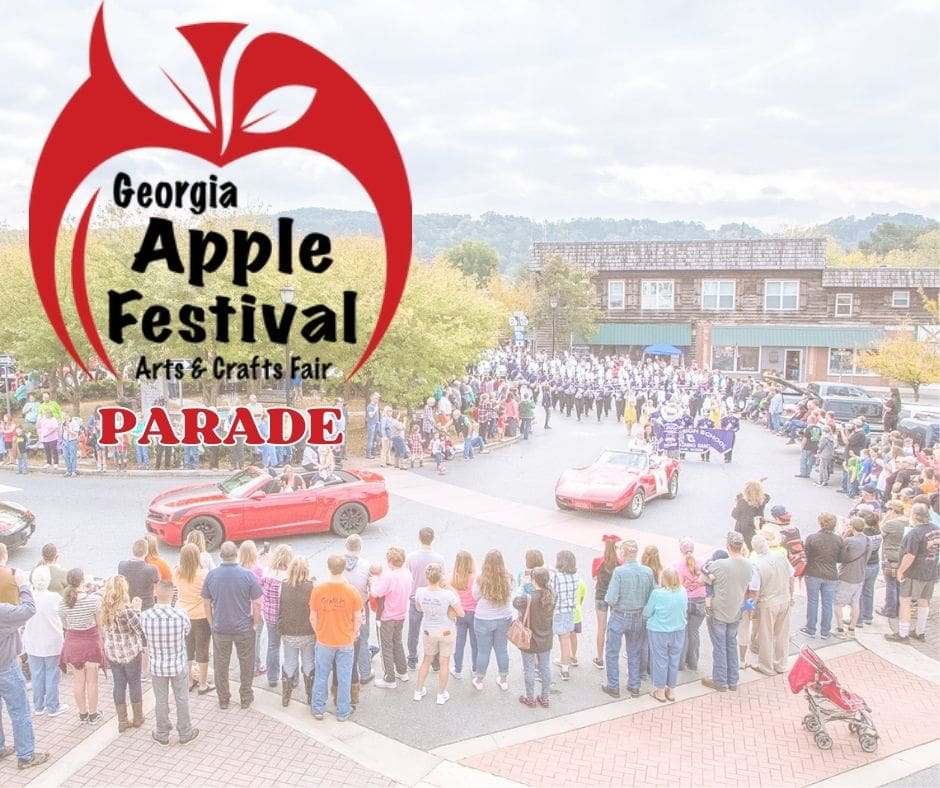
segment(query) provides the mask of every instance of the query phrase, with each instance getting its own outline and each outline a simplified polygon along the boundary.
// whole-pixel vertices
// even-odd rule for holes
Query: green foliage
[[[299,335],[306,318],[297,313],[289,351],[311,364],[315,358],[334,364],[337,376],[319,384],[337,390],[370,339],[384,294],[385,250],[381,240],[365,238],[333,238],[333,265],[321,275],[299,270],[292,275],[281,274],[273,263],[252,276],[248,289],[232,285],[229,264],[207,276],[205,289],[190,287],[187,276],[169,271],[164,261],[153,262],[144,274],[129,270],[145,229],[118,211],[89,233],[87,279],[92,311],[103,340],[120,378],[132,378],[141,355],[152,364],[170,358],[201,357],[209,363],[218,355],[228,362],[248,362],[255,355],[281,363],[286,348],[267,339],[259,316],[256,343],[240,343],[240,318],[231,318],[231,343],[216,342],[213,316],[206,315],[207,340],[194,345],[179,337],[179,308],[185,304],[210,305],[217,294],[227,295],[237,308],[243,293],[250,292],[260,304],[271,304],[279,317],[283,308],[279,291],[286,283],[294,287],[298,311],[321,303],[337,313],[338,342],[309,344]],[[386,399],[408,403],[445,378],[459,374],[494,342],[505,308],[452,265],[442,260],[430,265],[413,265],[402,303],[389,332],[367,366],[355,377],[356,385],[380,389]],[[6,285],[5,317],[0,323],[0,352],[14,354],[21,368],[51,371],[73,365],[52,330],[36,295],[24,233],[0,233],[0,266]],[[139,317],[149,305],[159,304],[170,309],[173,337],[158,345],[142,338],[139,325],[126,328],[122,344],[108,340],[107,290],[139,289],[145,297],[126,308]],[[74,313],[65,257],[71,248],[72,233],[66,229],[60,236],[60,298],[69,328],[83,357],[92,355]],[[239,215],[203,219],[199,228],[217,230],[230,239],[232,227],[274,232],[268,217]],[[99,399],[134,395],[135,387],[120,379],[83,384],[75,394]],[[343,291],[356,291],[356,342],[342,341]],[[201,379],[203,400],[212,404],[220,392],[219,382],[206,375]],[[187,226],[177,225],[176,236],[185,265],[188,258]],[[295,249],[301,235],[319,228],[296,223]]]
[[[460,243],[445,252],[443,256],[449,262],[467,276],[475,279],[478,285],[482,286],[488,283],[494,274],[498,272],[499,264],[499,255],[487,242],[467,240]]]
[[[543,328],[551,328],[554,312],[554,328],[557,337],[564,338],[556,344],[559,349],[568,345],[567,338],[570,334],[590,338],[596,331],[596,325],[602,316],[596,305],[596,292],[589,273],[567,263],[561,257],[555,256],[547,260],[542,270],[535,276],[535,290],[532,319],[535,324]],[[557,302],[554,311],[551,305],[553,299]]]
[[[913,228],[902,228],[900,233],[889,229],[886,233],[879,235],[867,251],[861,248],[851,251],[845,252],[831,242],[827,254],[827,265],[834,267],[866,267],[935,268],[940,266],[940,229]],[[905,243],[903,248],[887,248],[893,243]],[[876,244],[887,251],[878,252],[873,249]]]
[[[910,250],[915,248],[921,236],[931,231],[936,231],[940,226],[936,222],[924,226],[900,225],[889,222],[880,225],[872,232],[870,241],[861,241],[858,248],[865,253],[877,255],[885,255],[894,250]]]
[[[863,352],[860,359],[861,365],[895,381],[909,385],[914,390],[915,400],[919,400],[919,389],[921,385],[932,383],[940,379],[940,353],[935,342],[916,340],[910,332],[903,331],[884,341],[877,349]]]
[[[853,249],[863,242],[867,242],[880,225],[890,222],[899,225],[919,227],[927,227],[931,225],[937,225],[935,221],[920,215],[905,213],[891,214],[872,214],[863,219],[857,219],[853,216],[836,218],[825,224],[811,228],[811,234],[818,236],[831,236],[842,247],[846,249]]]

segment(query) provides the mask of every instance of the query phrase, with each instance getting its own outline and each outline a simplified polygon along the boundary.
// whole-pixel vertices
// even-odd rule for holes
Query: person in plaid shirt
[[[153,739],[163,746],[169,745],[169,734],[172,728],[169,718],[169,690],[172,686],[176,706],[177,726],[180,744],[187,744],[196,738],[200,731],[191,724],[188,700],[189,685],[185,643],[186,636],[191,626],[188,616],[183,612],[171,606],[175,588],[171,581],[159,581],[156,590],[156,605],[140,614],[140,623],[147,640],[150,651],[150,662],[152,681],[155,698],[156,729],[152,734]]]
[[[409,438],[410,462],[410,467],[414,468],[416,460],[420,467],[423,467],[423,458],[424,446],[422,432],[417,423],[413,423],[411,432]]]

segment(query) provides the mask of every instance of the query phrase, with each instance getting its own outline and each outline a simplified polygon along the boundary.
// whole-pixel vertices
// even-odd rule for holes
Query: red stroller
[[[809,713],[803,717],[802,724],[814,736],[816,745],[821,749],[828,750],[832,748],[832,740],[826,729],[826,723],[833,721],[847,721],[850,732],[858,735],[860,745],[863,751],[871,753],[877,749],[879,736],[870,715],[870,710],[863,698],[840,687],[837,677],[826,666],[819,656],[810,647],[803,645],[788,677],[791,690],[794,694],[804,691],[809,707]]]

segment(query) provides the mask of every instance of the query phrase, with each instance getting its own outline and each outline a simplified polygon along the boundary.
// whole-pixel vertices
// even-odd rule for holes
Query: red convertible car
[[[279,480],[263,470],[251,466],[220,482],[174,488],[159,495],[151,501],[146,522],[147,529],[169,545],[180,546],[191,530],[203,531],[209,551],[217,550],[224,540],[264,539],[331,530],[342,537],[362,532],[368,524],[385,516],[388,511],[388,495],[383,477],[378,474],[362,470],[335,470],[329,480],[319,480],[316,473],[298,473],[308,486],[304,489],[282,492]]]
[[[627,517],[635,519],[642,515],[647,501],[655,497],[675,498],[678,492],[679,476],[679,464],[677,460],[640,449],[625,450],[605,450],[592,465],[565,471],[556,484],[555,498],[558,508],[610,512],[623,512]]]

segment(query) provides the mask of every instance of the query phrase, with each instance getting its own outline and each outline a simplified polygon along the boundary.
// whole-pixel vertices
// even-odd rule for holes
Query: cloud
[[[296,0],[159,0],[105,5],[106,22],[118,67],[133,89],[152,106],[183,120],[179,97],[159,69],[164,67],[204,106],[209,98],[197,63],[174,27],[207,19],[249,21],[252,33],[280,30],[308,41],[346,68],[371,94],[398,139],[411,178],[415,211],[479,214],[488,211],[547,218],[596,215],[754,222],[762,226],[820,222],[838,215],[888,209],[940,214],[935,178],[940,157],[935,74],[940,66],[935,34],[940,12],[935,1],[830,3],[793,2],[782,15],[776,7],[751,6],[745,15],[734,2],[627,4],[612,1],[573,5],[528,1],[499,4],[445,4],[421,0],[391,5],[374,0],[310,3]],[[43,141],[62,106],[87,76],[87,37],[100,0],[46,0],[7,17],[0,33],[0,178],[0,219],[24,225],[30,180]],[[321,157],[282,150],[234,169],[242,195],[280,210],[305,205],[370,208],[369,200],[355,180]],[[150,151],[121,159],[141,177],[205,177],[210,169],[169,153]],[[105,181],[114,168],[104,167],[98,175]]]

